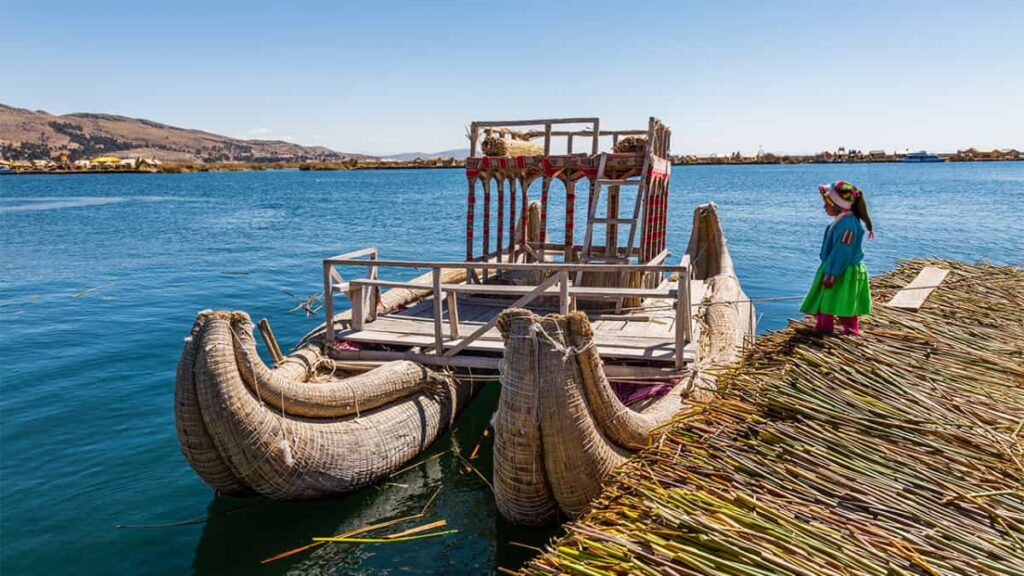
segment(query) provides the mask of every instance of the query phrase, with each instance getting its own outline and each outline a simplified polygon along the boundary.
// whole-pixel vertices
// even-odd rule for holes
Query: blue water
[[[487,572],[498,565],[512,567],[530,553],[508,541],[538,544],[555,532],[517,531],[498,520],[487,487],[447,454],[393,479],[393,483],[327,502],[278,504],[257,500],[214,499],[180,456],[173,428],[172,397],[175,365],[196,311],[207,308],[234,308],[270,318],[281,343],[291,344],[321,320],[288,310],[321,288],[320,259],[373,244],[388,258],[457,259],[464,257],[465,179],[459,170],[363,172],[294,172],[0,177],[0,516],[0,571],[4,574],[183,574],[215,574]],[[814,271],[821,232],[826,223],[815,184],[843,178],[866,190],[879,238],[865,246],[870,273],[888,271],[898,258],[933,256],[1012,263],[1024,261],[1024,163],[675,167],[668,245],[678,255],[685,247],[693,206],[706,201],[717,202],[740,278],[751,297],[802,294]],[[446,519],[459,533],[448,538],[382,545],[330,545],[261,567],[258,560],[325,535],[418,511],[438,485],[442,487],[429,519]],[[479,442],[497,394],[493,385],[433,449],[440,452],[457,446],[466,455]],[[777,328],[798,314],[796,301],[759,304],[760,331]],[[114,528],[120,524],[145,525],[188,520],[194,523],[164,528]],[[486,440],[475,464],[486,477],[491,471]]]

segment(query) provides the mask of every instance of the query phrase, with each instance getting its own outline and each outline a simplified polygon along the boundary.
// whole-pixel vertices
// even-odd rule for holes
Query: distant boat
[[[945,159],[937,155],[928,153],[924,151],[920,151],[907,154],[904,158],[900,160],[901,162],[912,163],[937,162],[945,162]]]
[[[9,175],[17,173],[14,169],[7,166],[4,166],[0,165],[0,175]]]

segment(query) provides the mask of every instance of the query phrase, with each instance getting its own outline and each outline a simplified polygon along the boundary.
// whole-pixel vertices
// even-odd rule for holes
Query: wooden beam
[[[457,300],[457,292],[453,291],[449,291],[446,295],[446,299],[449,321],[449,337],[454,340],[460,337],[459,314]]]
[[[267,318],[261,318],[258,323],[258,328],[266,346],[272,357],[275,365],[284,360],[284,356],[280,348]]]
[[[481,326],[451,349],[444,353],[445,356],[455,356],[475,340],[481,336],[496,325],[499,315],[496,315],[486,323]],[[509,308],[521,307],[530,302],[545,291],[557,281],[561,276],[553,275],[540,284],[528,293],[514,302]]]
[[[441,366],[449,366],[478,369],[498,371],[502,359],[496,357],[464,356],[456,357],[431,355],[427,354],[403,351],[348,350],[337,350],[332,348],[328,350],[328,355],[333,358],[341,360],[364,361],[379,361],[408,360],[426,365]]]
[[[525,120],[503,121],[484,121],[474,122],[473,124],[480,127],[500,127],[523,126],[536,126],[552,124],[592,124],[600,119],[594,117],[587,117],[583,118],[563,118],[541,119]]]
[[[335,339],[333,313],[334,308],[333,303],[333,292],[331,275],[333,271],[333,265],[325,261],[323,268],[323,275],[325,307],[325,339],[328,346],[333,345]]]
[[[354,330],[363,330],[365,327],[366,314],[364,293],[367,287],[361,283],[351,283],[348,294],[350,299],[352,312],[351,325]]]
[[[441,289],[441,281],[440,268],[432,268],[432,270],[434,333],[436,355],[441,356],[444,352],[444,341],[442,331],[442,319],[441,298],[442,294]]]
[[[921,270],[917,276],[906,286],[896,294],[885,306],[889,307],[915,311],[919,310],[935,288],[941,284],[948,274],[949,270],[928,266]]]
[[[690,287],[690,279],[691,275],[688,268],[680,273],[677,282],[678,296],[676,300],[675,341],[675,367],[680,370],[684,365],[683,350],[692,338],[692,328],[691,324],[692,314]]]
[[[683,265],[651,265],[643,263],[631,264],[589,264],[574,262],[565,263],[561,262],[532,263],[488,262],[485,267],[497,270],[536,270],[548,272],[566,271],[573,272],[583,269],[587,271],[612,272],[634,271],[655,272],[677,272],[683,269]],[[449,269],[466,268],[466,262],[444,261],[378,260],[373,263],[378,267],[413,268],[431,268],[435,267]],[[354,261],[333,259],[329,259],[324,262],[337,266],[356,265],[363,266],[368,265],[366,261],[360,260]],[[559,244],[549,244],[548,248],[566,246]],[[486,265],[482,262],[476,268],[482,268]]]
[[[569,311],[569,295],[568,291],[569,287],[569,281],[568,272],[564,271],[560,271],[557,276],[559,284],[559,298],[560,314],[567,314]]]
[[[374,256],[379,252],[376,246],[371,246],[366,248],[346,253],[329,258],[326,260],[337,260],[354,259],[366,256]]]

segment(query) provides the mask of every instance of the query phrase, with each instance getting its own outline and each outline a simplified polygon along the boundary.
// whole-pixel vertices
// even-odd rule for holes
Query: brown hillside
[[[105,114],[79,113],[56,116],[43,111],[32,111],[0,104],[0,159],[21,160],[56,158],[66,153],[71,161],[101,155],[156,157],[163,161],[194,162],[302,162],[306,161],[329,162],[352,158],[369,158],[364,155],[337,152],[321,146],[303,146],[283,141],[238,139],[197,130],[180,128],[146,120]]]

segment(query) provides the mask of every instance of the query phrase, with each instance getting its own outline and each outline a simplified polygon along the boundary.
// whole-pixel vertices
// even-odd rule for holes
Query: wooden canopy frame
[[[466,261],[486,262],[546,261],[548,253],[561,253],[564,262],[579,262],[580,253],[592,253],[590,247],[575,243],[576,183],[585,178],[589,181],[588,227],[595,223],[606,225],[604,255],[638,263],[650,263],[664,253],[670,171],[669,154],[671,131],[658,118],[650,117],[647,130],[602,130],[597,117],[505,121],[477,121],[470,124],[470,155],[466,162],[468,190],[466,224]],[[618,247],[618,227],[628,221],[619,217],[619,185],[640,184],[638,197],[643,199],[637,213],[641,219],[638,247]],[[543,154],[527,156],[477,156],[481,135],[521,141],[543,140]],[[548,204],[552,181],[561,181],[565,191],[564,243],[548,243]],[[539,178],[542,182],[539,199],[541,207],[539,239],[532,242],[527,237],[529,186]],[[613,147],[622,136],[646,136],[646,150],[636,153],[600,153],[600,138],[611,136]],[[474,239],[477,204],[476,188],[478,183],[483,187],[481,254],[475,254]],[[608,186],[608,215],[599,219],[593,216],[599,181]],[[491,222],[492,181],[497,195],[496,225],[493,236]],[[590,141],[589,152],[574,152],[574,141],[582,138]],[[565,154],[552,154],[552,143],[557,139],[565,139]],[[589,124],[587,129],[572,130],[559,126]],[[490,249],[493,237],[495,249]]]

